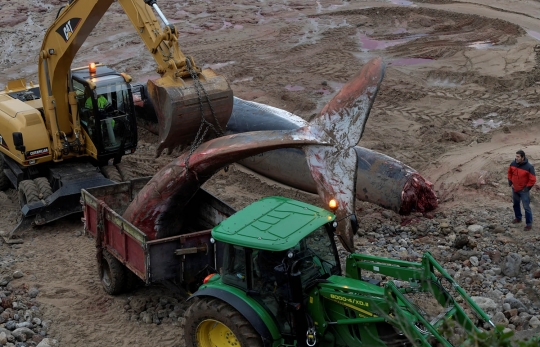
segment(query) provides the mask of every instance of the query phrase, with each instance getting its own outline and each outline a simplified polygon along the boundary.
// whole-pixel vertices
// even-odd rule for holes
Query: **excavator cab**
[[[99,163],[105,163],[112,158],[118,158],[125,154],[133,153],[136,149],[137,139],[137,133],[131,85],[126,81],[126,77],[105,66],[97,66],[93,74],[90,69],[75,69],[72,73],[72,82],[76,97],[78,110],[82,127],[88,136],[87,151],[91,154],[95,147],[96,153],[95,157]]]

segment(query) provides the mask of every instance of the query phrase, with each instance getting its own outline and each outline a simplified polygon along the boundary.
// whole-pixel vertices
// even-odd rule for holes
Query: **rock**
[[[464,180],[463,183],[464,186],[470,187],[478,189],[483,185],[489,183],[489,172],[485,171],[482,171],[478,172],[472,172],[467,175]]]
[[[504,312],[503,312],[506,318],[509,319],[512,317],[514,317],[518,315],[518,310],[516,309],[511,309],[509,310],[508,310]]]
[[[501,252],[498,250],[494,250],[492,251],[486,251],[486,253],[490,258],[492,261],[492,262],[496,264],[500,262],[501,256]]]
[[[34,333],[31,329],[24,327],[20,328],[18,328],[13,331],[12,334],[18,341],[22,341],[23,342],[31,338],[34,334]]]
[[[486,297],[491,299],[497,303],[500,303],[502,300],[503,293],[498,290],[495,289],[488,292],[485,296]]]
[[[455,241],[454,243],[454,247],[458,249],[462,249],[464,247],[468,245],[469,241],[468,237],[469,236],[460,234],[460,235],[457,236]]]
[[[493,233],[498,234],[503,233],[505,232],[505,228],[499,225],[497,226],[493,229]]]
[[[484,229],[483,226],[476,224],[472,224],[474,225],[469,225],[467,229],[472,233],[481,233],[483,230]]]
[[[11,320],[7,322],[4,326],[6,329],[12,331],[16,329],[16,322],[12,320]]]
[[[494,300],[490,299],[491,298],[476,296],[472,296],[471,299],[484,311],[489,315],[492,316],[496,311],[499,307]],[[504,313],[503,316],[504,318]]]
[[[28,295],[32,298],[36,298],[39,293],[39,290],[37,288],[33,287],[28,291]]]
[[[34,334],[36,335],[33,335],[31,341],[35,342],[35,344],[36,344],[40,343],[43,339],[44,337],[38,334]]]
[[[13,278],[15,279],[22,278],[24,275],[22,271],[18,270],[13,273]]]
[[[392,213],[389,211],[385,210],[381,212],[382,216],[388,219],[391,219],[392,217]]]
[[[479,265],[479,261],[477,257],[475,256],[473,256],[469,258],[471,264],[476,267]]]
[[[59,345],[57,340],[48,338],[44,338],[36,347],[58,347]]]
[[[5,332],[0,332],[0,345],[6,345],[8,340],[7,341],[7,336]],[[540,322],[539,323],[540,325]]]
[[[505,299],[504,302],[505,303],[509,304],[512,309],[518,309],[518,310],[522,309],[526,309],[526,306],[519,300],[515,298],[510,297]]]
[[[7,286],[12,279],[12,276],[2,276],[4,277],[0,277],[0,286]]]
[[[505,259],[503,263],[502,270],[503,274],[509,277],[515,277],[519,275],[520,271],[520,266],[522,261],[522,257],[519,254],[515,253],[509,253],[507,257]]]
[[[17,330],[19,328],[31,328],[33,326],[32,323],[28,322],[23,322],[21,323],[17,323],[16,326]]]
[[[505,316],[502,312],[501,312],[497,312],[491,319],[494,324],[500,324],[506,326],[509,324],[508,318],[507,320]]]
[[[538,316],[532,316],[528,323],[531,328],[536,328],[540,327],[540,320],[536,317]]]
[[[146,308],[147,303],[146,299],[138,298],[133,298],[130,302],[129,304],[134,313],[139,314],[145,310]]]
[[[152,314],[151,314],[147,312],[142,312],[140,315],[140,317],[141,321],[147,324],[151,324],[152,322]]]
[[[466,134],[454,131],[447,131],[449,132],[444,132],[442,136],[443,140],[451,141],[456,142],[462,142],[466,141],[468,137],[467,136]]]

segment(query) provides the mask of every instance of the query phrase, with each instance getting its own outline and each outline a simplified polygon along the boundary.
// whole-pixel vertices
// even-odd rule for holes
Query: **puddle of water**
[[[405,0],[388,0],[392,3],[397,5],[406,6],[411,6],[416,7],[416,6],[413,2]]]
[[[401,39],[393,40],[379,40],[373,39],[363,33],[358,33],[359,41],[360,41],[362,50],[366,51],[367,50],[378,50],[405,43],[412,40],[421,37],[426,35],[424,34],[412,35]]]
[[[309,18],[309,22],[307,22],[304,26],[301,31],[302,35],[296,45],[307,44],[315,44],[322,38],[322,34],[326,31],[330,29],[334,29],[344,27],[351,27],[344,18],[340,23],[337,23],[332,20],[329,21],[325,20],[321,20],[313,18]]]
[[[473,127],[478,128],[476,127],[481,126],[481,129],[482,133],[486,133],[501,126],[503,122],[501,121],[495,121],[491,119],[487,121],[483,118],[479,118],[479,119],[473,121]],[[499,115],[496,113],[491,113],[485,116],[488,117],[494,117]]]
[[[407,41],[402,39],[400,40],[388,41],[376,40],[371,38],[364,34],[358,34],[361,45],[363,50],[374,50],[385,49],[385,48],[404,43]]]
[[[531,104],[524,100],[516,100],[515,102],[525,107],[530,107],[531,105]]]
[[[470,43],[470,44],[466,46],[469,47],[477,49],[485,49],[489,48],[493,46],[493,43],[489,41],[478,41],[476,42]]]
[[[285,88],[286,89],[289,91],[300,91],[305,90],[305,88],[301,86],[296,85],[292,86],[294,85],[286,85]]]
[[[252,81],[253,79],[253,77],[246,77],[238,79],[237,79],[231,82],[234,83],[239,83],[243,82]]]
[[[232,23],[231,22],[223,21],[223,26],[218,30],[222,30],[233,27]]]
[[[434,80],[429,80],[428,83],[429,85],[439,87],[446,88],[457,87],[463,84],[463,81],[455,82],[448,79],[432,79]]]
[[[402,59],[397,59],[389,63],[389,65],[400,66],[405,66],[423,64],[433,62],[433,59],[417,58],[400,58]]]
[[[328,81],[327,82],[327,86],[321,88],[321,90],[325,90],[329,93],[326,93],[320,94],[320,97],[318,97],[316,109],[322,109],[334,96],[338,91],[342,89],[345,84],[340,82]]]
[[[235,61],[228,61],[228,62],[212,64],[208,64],[203,66],[203,69],[208,68],[212,68],[210,69],[216,70],[235,63]]]
[[[315,91],[315,93],[322,95],[329,95],[331,93],[330,90],[324,89],[326,88],[322,88],[320,89]]]
[[[320,13],[324,10],[330,10],[328,11],[336,10],[340,8],[348,5],[347,3],[339,4],[332,4],[327,7],[328,8],[323,8],[322,3],[321,5],[320,1],[316,1],[317,4],[316,13]]]
[[[528,35],[529,35],[534,38],[538,40],[540,40],[540,33],[535,31],[527,30]]]
[[[256,14],[257,20],[258,18],[258,23],[256,24],[263,24],[267,22],[267,21],[264,17],[261,12],[263,10],[259,9]]]

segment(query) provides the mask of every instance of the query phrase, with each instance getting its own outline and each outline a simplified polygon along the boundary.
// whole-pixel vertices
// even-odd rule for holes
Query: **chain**
[[[192,143],[189,153],[185,160],[185,164],[186,170],[189,170],[189,160],[194,151],[199,147],[211,127],[218,137],[224,135],[224,132],[215,114],[214,110],[207,93],[204,87],[200,81],[196,71],[193,67],[191,57],[186,57],[186,66],[194,83],[194,86],[198,96],[200,113],[201,113],[201,122],[195,138]],[[204,116],[204,112],[203,99],[201,95],[201,89],[204,94],[204,96],[209,106],[213,118],[218,128],[217,130],[214,125],[206,120]]]

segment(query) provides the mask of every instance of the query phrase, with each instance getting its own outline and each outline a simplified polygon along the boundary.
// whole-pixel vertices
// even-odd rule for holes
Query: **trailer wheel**
[[[20,205],[22,207],[27,204],[39,201],[39,189],[33,180],[24,180],[19,183],[18,192]]]
[[[117,168],[113,165],[108,165],[110,166],[105,166],[101,167],[101,170],[104,176],[109,179],[115,182],[122,182],[122,180],[121,175]]]
[[[115,165],[121,177],[123,183],[124,182],[131,181],[133,178],[132,172],[128,170],[126,165],[122,163]]]
[[[113,295],[117,295],[123,292],[125,281],[126,274],[124,265],[119,261],[111,254],[107,251],[103,249],[103,257],[101,262],[101,266],[99,270],[100,277],[102,285],[104,289],[108,294]]]
[[[3,155],[0,154],[0,190],[3,191],[8,188],[9,188],[10,184],[10,182],[7,176],[4,171],[4,162]]]
[[[53,194],[52,189],[50,184],[46,177],[40,177],[35,179],[34,178],[34,182],[38,188],[38,190],[41,195],[41,199],[45,199],[51,195]]]
[[[184,337],[187,347],[235,346],[242,347],[264,347],[261,337],[257,333],[248,320],[230,305],[218,299],[207,297],[198,298],[197,297],[185,313],[184,328]]]

